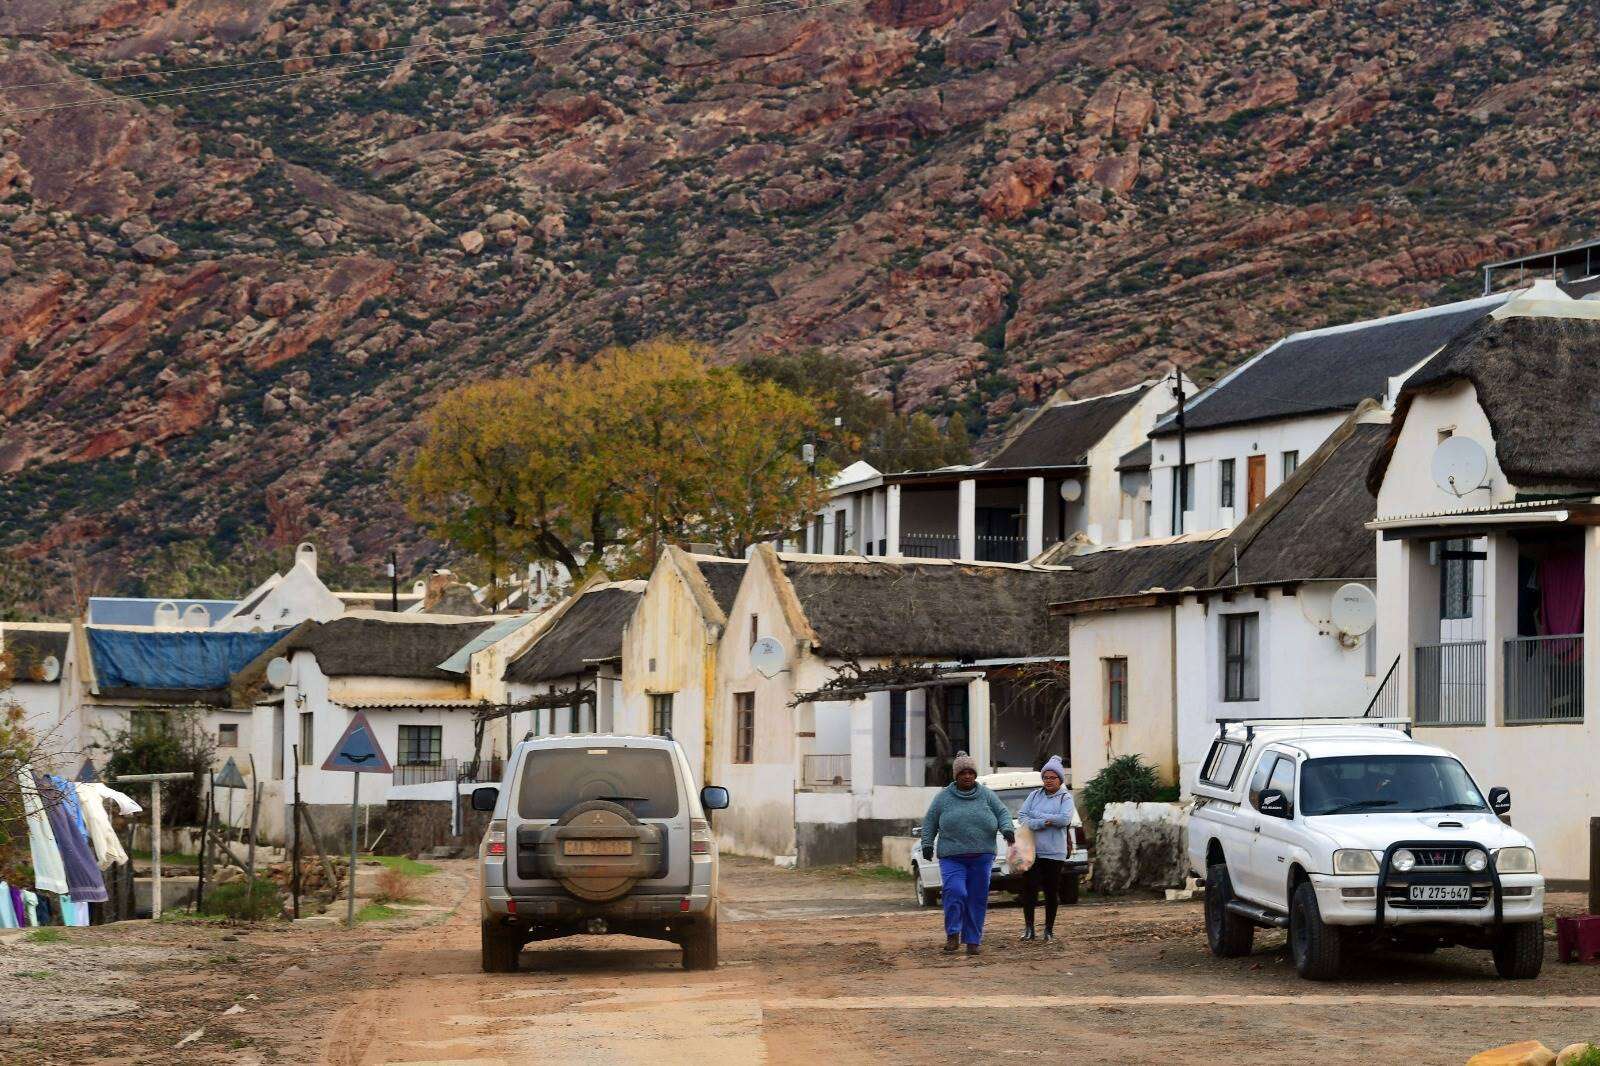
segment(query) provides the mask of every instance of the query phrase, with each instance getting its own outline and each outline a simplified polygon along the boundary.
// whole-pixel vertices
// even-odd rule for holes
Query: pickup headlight
[[[1463,859],[1463,864],[1467,870],[1474,873],[1483,871],[1488,866],[1488,856],[1481,850],[1475,848],[1468,850]]]
[[[1370,851],[1354,849],[1335,850],[1333,857],[1333,868],[1335,874],[1375,874],[1379,872],[1378,862]]]
[[[1494,854],[1496,870],[1501,873],[1531,874],[1537,872],[1536,856],[1532,848],[1519,846],[1500,849]]]
[[[1416,864],[1415,856],[1409,849],[1399,849],[1393,853],[1390,860],[1393,869],[1399,872],[1408,872],[1414,868]]]

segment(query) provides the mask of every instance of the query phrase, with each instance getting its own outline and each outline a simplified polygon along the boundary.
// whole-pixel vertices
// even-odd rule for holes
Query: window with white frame
[[[1298,465],[1298,450],[1287,450],[1282,453],[1282,480],[1286,481],[1296,472]]]
[[[217,748],[238,748],[239,736],[239,725],[235,723],[219,723],[217,737]]]
[[[1123,656],[1103,659],[1105,676],[1106,704],[1106,721],[1110,724],[1125,724],[1128,720],[1128,660]]]
[[[734,693],[734,762],[740,764],[749,764],[753,762],[754,731],[755,723],[755,693],[750,691]]]
[[[1259,699],[1259,615],[1255,613],[1223,614],[1223,699],[1230,702],[1253,701]]]
[[[1218,506],[1224,508],[1233,508],[1235,504],[1235,460],[1231,458],[1219,460],[1219,493]]]

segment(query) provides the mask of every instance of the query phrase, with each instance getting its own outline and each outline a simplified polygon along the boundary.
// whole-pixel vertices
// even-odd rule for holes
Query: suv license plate
[[[633,842],[626,840],[565,840],[563,844],[563,854],[570,855],[622,856],[633,854]]]
[[[1409,889],[1409,899],[1418,902],[1471,902],[1471,890],[1470,886],[1441,885],[1412,885]]]

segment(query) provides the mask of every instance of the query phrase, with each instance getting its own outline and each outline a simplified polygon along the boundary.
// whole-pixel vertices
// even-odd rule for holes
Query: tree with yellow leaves
[[[706,540],[735,556],[763,537],[798,527],[822,498],[828,466],[811,469],[802,458],[802,445],[820,430],[814,403],[772,382],[756,382],[713,362],[702,347],[658,340],[604,352],[587,364],[536,367],[524,377],[468,384],[445,395],[427,417],[427,437],[404,479],[408,508],[442,540],[479,558],[495,576],[515,561],[555,560],[576,577],[598,568],[631,569],[630,562],[650,567],[665,544]]]

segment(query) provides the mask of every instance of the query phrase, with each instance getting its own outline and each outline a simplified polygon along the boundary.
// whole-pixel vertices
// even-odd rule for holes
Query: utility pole
[[[397,564],[397,555],[396,551],[391,551],[387,567],[388,575],[391,582],[391,611],[398,614],[398,587]]]
[[[1188,479],[1185,422],[1185,397],[1181,370],[1173,363],[1173,393],[1177,401],[1176,422],[1178,445],[1178,463],[1173,481],[1173,497],[1171,533],[1177,535],[1183,532],[1183,511],[1188,498]]]

